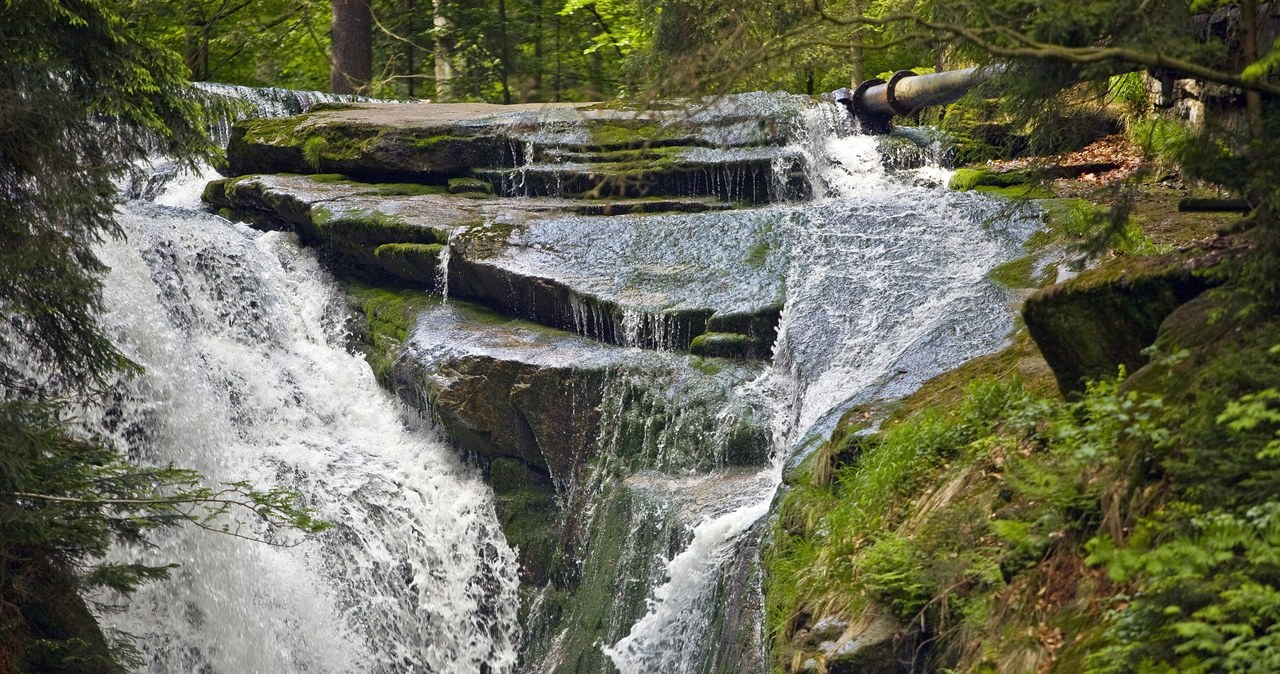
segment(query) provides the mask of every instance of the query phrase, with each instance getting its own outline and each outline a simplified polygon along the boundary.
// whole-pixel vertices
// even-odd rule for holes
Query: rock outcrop
[[[687,351],[706,332],[696,351],[703,355],[748,358],[767,357],[775,337],[783,299],[788,256],[769,214],[751,210],[734,220],[689,213],[712,205],[700,198],[657,202],[684,206],[680,216],[641,213],[609,217],[574,213],[580,202],[554,199],[505,200],[450,194],[445,189],[419,185],[354,183],[331,175],[308,176],[250,176],[211,183],[204,196],[211,205],[270,227],[293,229],[306,241],[320,246],[346,269],[481,302],[506,313],[616,344]],[[620,213],[645,210],[653,201],[625,199],[608,202]]]
[[[1150,257],[1113,259],[1070,280],[1038,291],[1025,302],[1023,316],[1029,331],[1054,373],[1061,391],[1068,394],[1083,390],[1084,380],[1115,376],[1122,365],[1130,374],[1145,365],[1148,359],[1144,352],[1155,341],[1162,322],[1177,308],[1215,284],[1204,272],[1241,251],[1248,243],[1225,237],[1162,255]]]
[[[537,606],[529,620],[527,658],[555,663],[553,671],[571,671],[588,660],[593,672],[604,667],[595,639],[617,640],[621,630],[644,613],[647,590],[626,579],[649,576],[671,546],[683,545],[689,523],[737,479],[750,479],[768,459],[771,436],[766,412],[735,396],[737,387],[759,375],[759,366],[717,359],[617,347],[530,323],[510,319],[455,301],[426,300],[391,371],[391,385],[402,399],[430,413],[451,438],[485,465],[507,539],[518,551],[525,607]],[[555,639],[573,641],[577,646],[550,653]],[[715,469],[724,473],[719,479],[698,478]],[[681,483],[682,475],[694,479],[697,489]]]

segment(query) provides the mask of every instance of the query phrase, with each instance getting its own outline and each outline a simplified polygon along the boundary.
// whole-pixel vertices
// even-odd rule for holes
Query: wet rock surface
[[[352,183],[333,176],[247,176],[213,183],[204,196],[213,207],[260,220],[265,226],[291,228],[307,241],[320,245],[350,270],[383,276],[442,292],[476,301],[516,316],[617,344],[686,351],[702,333],[711,332],[698,351],[703,355],[748,358],[768,357],[785,294],[784,277],[790,260],[775,223],[786,215],[770,209],[745,210],[734,219],[688,211],[712,210],[704,199],[656,200],[623,199],[589,205],[621,214],[674,204],[680,213],[642,213],[609,217],[577,214],[581,202],[561,199],[510,199],[476,198],[418,185]]]
[[[802,174],[793,171],[776,180],[776,160],[788,154],[784,147],[792,127],[788,122],[808,101],[803,97],[781,97],[749,94],[682,103],[669,109],[639,110],[587,105],[386,104],[366,103],[320,106],[305,114],[287,118],[243,120],[232,129],[225,172],[229,177],[258,173],[341,173],[369,181],[407,181],[446,185],[461,178],[486,183],[501,194],[532,196],[596,196],[710,195],[726,201],[766,202],[807,196],[808,187]]]
[[[756,474],[769,458],[770,434],[768,413],[737,397],[737,389],[761,373],[760,365],[615,346],[500,315],[452,300],[425,307],[392,369],[392,386],[403,400],[429,413],[459,446],[476,456],[487,471],[505,535],[518,552],[525,607],[536,606],[527,633],[530,659],[557,663],[549,671],[573,671],[580,665],[599,670],[605,666],[603,654],[591,645],[596,638],[618,639],[628,623],[643,614],[646,591],[626,579],[652,573],[663,556],[650,553],[685,543],[686,527]],[[567,638],[583,642],[558,654],[553,650]],[[617,624],[600,622],[611,615]]]

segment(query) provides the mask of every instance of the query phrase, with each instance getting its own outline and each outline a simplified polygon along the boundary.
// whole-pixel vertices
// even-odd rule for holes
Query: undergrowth
[[[1228,340],[1192,354],[1172,349],[1153,366],[1167,369],[1154,391],[1129,390],[1118,380],[1095,382],[1075,401],[1029,393],[1017,376],[973,381],[958,400],[922,408],[872,434],[854,427],[833,438],[789,478],[767,552],[767,626],[773,642],[774,671],[838,667],[840,648],[877,616],[897,622],[899,657],[923,671],[1035,673],[1280,672],[1280,346],[1280,319],[1254,320]],[[807,640],[807,630],[824,619],[849,625],[834,647]]]

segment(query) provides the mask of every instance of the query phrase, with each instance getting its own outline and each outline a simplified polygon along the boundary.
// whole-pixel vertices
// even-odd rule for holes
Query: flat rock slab
[[[745,94],[704,101],[686,101],[656,110],[621,109],[588,104],[530,105],[360,103],[320,106],[307,113],[287,118],[242,120],[232,128],[225,173],[230,176],[264,173],[340,173],[364,179],[443,184],[452,178],[479,176],[505,195],[568,196],[592,193],[632,196],[705,194],[725,200],[770,201],[807,196],[808,187],[800,174],[777,170],[779,166],[798,164],[800,158],[782,148],[803,125],[797,123],[803,110],[815,104],[807,97]]]
[[[233,210],[228,215],[255,214],[269,226],[289,227],[340,256],[348,265],[481,302],[515,316],[616,344],[685,351],[704,333],[713,333],[705,354],[745,357],[768,357],[785,296],[785,279],[789,259],[779,225],[786,212],[770,208],[717,212],[642,213],[650,208],[669,207],[689,211],[719,209],[705,199],[600,200],[506,199],[450,194],[444,189],[413,185],[349,183],[329,176],[249,176],[212,183],[204,196],[215,207]],[[579,215],[590,210],[630,214],[610,217]]]

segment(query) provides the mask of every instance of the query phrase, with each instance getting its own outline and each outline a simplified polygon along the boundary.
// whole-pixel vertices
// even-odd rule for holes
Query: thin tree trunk
[[[543,82],[544,34],[544,13],[543,0],[535,0],[536,22],[534,53],[534,62],[531,98],[539,101],[544,100],[542,90]]]
[[[1242,42],[1241,44],[1245,68],[1258,60],[1258,44],[1257,40],[1258,24],[1257,0],[1241,0],[1240,6],[1241,16]],[[1245,93],[1246,103],[1246,113],[1251,135],[1255,139],[1260,139],[1263,132],[1262,122],[1263,116],[1261,93],[1255,90],[1246,89]]]
[[[562,85],[562,59],[561,36],[562,27],[559,13],[554,14],[555,30],[555,41],[554,45],[555,63],[554,86],[554,95],[552,100],[558,102],[561,100]]]
[[[330,88],[332,92],[344,94],[367,94],[372,77],[372,19],[368,0],[332,0],[332,29],[331,44],[332,54]]]
[[[404,30],[406,39],[404,43],[406,87],[407,97],[413,98],[415,94],[416,74],[414,38],[416,30],[414,19],[416,15],[416,4],[414,0],[404,0],[404,11],[405,19]]]
[[[862,26],[854,25],[850,45],[851,75],[851,87],[855,88],[865,80],[865,59],[861,36]],[[860,15],[860,9],[858,0],[851,0],[851,10],[853,15]]]
[[[449,20],[443,13],[444,0],[433,0],[433,23],[435,30],[434,48],[435,100],[440,101],[446,101],[453,98],[451,83],[455,73],[446,44],[444,34],[452,26]]]
[[[511,66],[510,61],[510,52],[507,25],[508,20],[506,10],[505,0],[498,0],[498,10],[500,25],[499,33],[501,66],[500,73],[504,104],[511,104],[511,94],[509,84]]]

